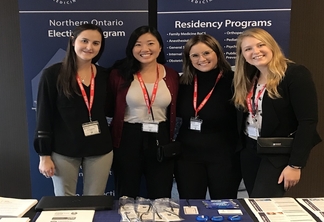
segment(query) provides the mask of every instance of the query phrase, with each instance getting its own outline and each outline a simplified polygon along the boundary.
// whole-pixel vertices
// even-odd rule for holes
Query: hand
[[[53,176],[55,172],[55,166],[51,158],[51,156],[40,156],[39,168],[39,172],[45,176],[47,178],[49,178]]]
[[[278,180],[278,184],[284,182],[284,189],[287,191],[292,187],[296,185],[299,181],[301,176],[301,169],[296,169],[289,166],[286,166],[281,173],[281,174]]]

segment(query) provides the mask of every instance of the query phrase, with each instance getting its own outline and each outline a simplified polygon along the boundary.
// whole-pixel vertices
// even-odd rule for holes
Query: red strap
[[[88,109],[89,114],[89,118],[91,122],[91,111],[93,103],[94,97],[94,92],[95,86],[94,75],[92,65],[91,66],[91,75],[90,92],[90,103],[89,103],[87,95],[85,91],[82,83],[79,77],[79,75],[77,75],[77,81],[79,86],[85,103]]]
[[[194,76],[194,86],[193,101],[193,105],[195,112],[195,117],[199,116],[198,115],[198,113],[203,107],[209,99],[216,85],[222,76],[222,70],[218,75],[216,79],[215,83],[212,89],[211,90],[197,108],[197,104],[198,90],[198,84],[197,75]]]
[[[252,88],[247,96],[247,99],[246,99],[249,112],[252,114],[252,117],[255,117],[256,114],[258,109],[258,101],[259,99],[266,87],[266,83],[263,87],[258,93],[256,97],[254,98],[256,92],[257,84],[257,79],[255,79],[254,87],[252,87]]]
[[[147,91],[143,80],[139,71],[137,74],[137,75],[140,85],[142,89],[143,94],[146,105],[148,109],[148,113],[150,114],[151,112],[151,108],[155,100],[157,92],[159,79],[159,75],[158,66],[157,67],[157,78],[154,84],[154,87],[153,87],[151,99],[150,99]]]

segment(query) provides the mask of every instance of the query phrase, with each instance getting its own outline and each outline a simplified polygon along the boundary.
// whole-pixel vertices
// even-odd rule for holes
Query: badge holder
[[[198,115],[197,117],[191,117],[190,122],[190,129],[193,130],[197,131],[201,131],[201,126],[203,121],[202,119],[198,119]]]
[[[142,125],[142,131],[145,132],[158,133],[159,125],[159,123],[157,122],[152,121],[150,122],[143,122]]]
[[[101,132],[100,133],[99,122],[97,121],[90,121],[92,122],[83,123],[82,126],[84,134],[86,137],[89,136],[100,134]]]

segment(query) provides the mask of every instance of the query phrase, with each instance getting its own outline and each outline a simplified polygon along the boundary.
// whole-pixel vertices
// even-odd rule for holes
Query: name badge
[[[158,133],[158,122],[143,122],[142,125],[142,131],[145,132],[149,132]]]
[[[199,118],[192,117],[190,120],[190,129],[192,130],[201,131],[201,127],[203,120],[201,119],[197,119]]]
[[[259,131],[257,127],[253,126],[248,126],[247,129],[247,134],[250,136],[255,137],[259,137]]]
[[[85,136],[90,136],[98,134],[100,134],[99,123],[98,121],[93,121],[89,122],[82,124],[83,131]]]

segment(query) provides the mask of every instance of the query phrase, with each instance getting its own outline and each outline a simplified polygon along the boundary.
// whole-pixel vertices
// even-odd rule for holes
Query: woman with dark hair
[[[142,26],[133,31],[129,39],[126,49],[126,58],[115,63],[110,74],[109,83],[113,96],[111,104],[114,108],[111,108],[113,119],[111,125],[112,129],[114,152],[114,162],[113,167],[115,178],[117,195],[122,196],[137,197],[140,193],[141,178],[144,174],[147,190],[147,197],[153,199],[171,196],[173,177],[174,159],[167,159],[162,162],[157,161],[157,139],[161,145],[169,143],[173,138],[176,119],[176,101],[178,89],[178,82],[179,76],[177,72],[163,65],[165,61],[162,38],[155,28],[147,26]]]
[[[233,99],[236,106],[239,110],[238,121],[238,128],[240,135],[240,151],[243,179],[250,197],[283,197],[286,191],[297,184],[301,177],[301,171],[305,166],[311,150],[321,139],[316,129],[318,120],[318,110],[316,89],[310,73],[306,67],[297,64],[286,58],[275,39],[266,30],[259,28],[252,28],[244,31],[237,39],[236,60],[236,66],[234,80],[235,93]],[[282,148],[275,148],[274,153],[257,151],[257,141],[259,137],[268,138],[278,137],[287,138],[289,134],[293,139],[291,151],[282,151]]]
[[[208,188],[211,199],[236,198],[239,184],[241,179],[238,156],[235,152],[237,137],[236,112],[234,104],[230,101],[233,95],[232,85],[233,73],[229,64],[225,59],[222,49],[218,41],[208,34],[194,36],[185,44],[183,55],[183,74],[180,79],[179,93],[177,107],[177,116],[183,119],[177,138],[182,144],[182,153],[176,164],[176,178],[179,194],[181,199],[205,199]]]
[[[108,74],[107,70],[94,64],[99,60],[105,45],[103,33],[100,27],[90,24],[85,24],[76,28],[69,40],[66,55],[62,63],[55,64],[45,69],[39,83],[37,102],[37,122],[34,143],[35,150],[40,155],[39,171],[47,178],[51,177],[54,185],[54,192],[56,196],[75,195],[80,166],[83,172],[83,195],[103,195],[105,190],[113,158],[111,135],[108,126],[105,113],[107,98],[107,84]]]

